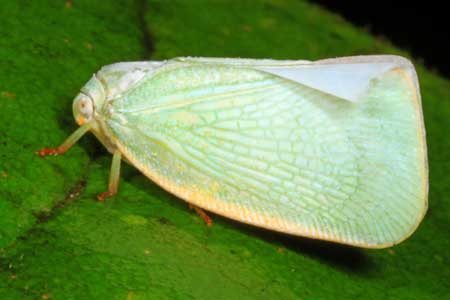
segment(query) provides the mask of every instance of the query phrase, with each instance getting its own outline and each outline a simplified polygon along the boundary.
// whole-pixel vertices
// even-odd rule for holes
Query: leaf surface
[[[369,251],[287,236],[243,225],[214,215],[215,226],[209,228],[177,198],[165,192],[130,166],[124,165],[119,196],[104,203],[97,203],[94,196],[106,188],[111,158],[93,136],[86,137],[64,156],[41,159],[33,153],[43,147],[56,145],[76,129],[71,110],[71,101],[81,87],[101,66],[116,62],[146,59],[145,54],[151,52],[153,60],[187,55],[200,56],[307,59],[377,53],[405,54],[391,45],[376,39],[318,7],[302,1],[204,2],[130,1],[2,1],[0,35],[0,290],[0,299],[231,299],[237,298],[256,299],[344,299],[348,298],[443,299],[449,294],[449,218],[448,209],[450,200],[449,157],[450,141],[447,130],[450,111],[449,82],[419,66],[430,159],[430,209],[422,224],[412,237],[392,249]]]

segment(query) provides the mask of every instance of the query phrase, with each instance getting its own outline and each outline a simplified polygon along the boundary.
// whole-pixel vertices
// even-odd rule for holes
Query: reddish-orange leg
[[[97,198],[99,201],[103,201],[108,197],[114,196],[117,193],[120,177],[121,153],[117,150],[116,150],[113,155],[109,180],[108,190],[98,195]]]
[[[200,216],[206,224],[209,227],[213,225],[213,220],[207,215],[205,211],[198,207],[194,205],[189,203],[189,207],[190,209],[194,209],[198,216]]]
[[[87,131],[91,129],[92,125],[91,123],[86,123],[78,128],[75,132],[70,135],[61,145],[56,148],[43,148],[35,153],[42,157],[49,155],[60,155],[64,153],[72,147]],[[111,197],[117,193],[119,181],[120,173],[120,168],[121,156],[120,152],[116,150],[113,155],[110,176],[109,180],[108,191],[102,193],[97,196],[98,201],[104,201],[106,197]]]
[[[42,157],[49,155],[59,155],[64,153],[78,141],[91,127],[91,123],[87,123],[80,127],[67,138],[59,147],[55,148],[44,148],[39,151],[35,153],[39,155]]]

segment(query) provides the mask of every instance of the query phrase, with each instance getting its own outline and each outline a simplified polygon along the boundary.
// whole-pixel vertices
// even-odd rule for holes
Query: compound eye
[[[74,101],[73,106],[73,110],[75,119],[78,124],[81,125],[92,120],[93,119],[94,109],[93,103],[90,97],[86,95],[82,94],[79,94]]]
[[[89,98],[85,97],[79,100],[78,106],[80,114],[87,120],[89,120],[92,118],[93,110],[93,106],[92,102]]]

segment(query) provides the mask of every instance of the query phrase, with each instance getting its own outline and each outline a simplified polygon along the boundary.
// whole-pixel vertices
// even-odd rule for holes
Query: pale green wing
[[[377,80],[372,80],[367,95],[356,104],[263,71],[233,66],[174,63],[162,67],[139,82],[137,86],[121,97],[113,100],[106,124],[119,148],[128,160],[150,178],[169,191],[200,207],[240,221],[283,232],[366,247],[378,247],[389,246],[406,238],[416,227],[426,211],[426,168],[423,129],[418,100],[408,76],[399,69],[391,70]]]
[[[357,56],[326,59],[312,62],[304,60],[283,60],[261,59],[210,58],[196,57],[179,57],[172,60],[186,63],[197,64],[217,64],[251,68],[276,75],[321,91],[328,94],[353,102],[358,102],[367,91],[371,80],[375,79],[395,67],[399,67],[410,73],[411,76],[414,80],[416,77],[413,65],[406,59],[402,57],[393,55],[370,55],[368,56]]]

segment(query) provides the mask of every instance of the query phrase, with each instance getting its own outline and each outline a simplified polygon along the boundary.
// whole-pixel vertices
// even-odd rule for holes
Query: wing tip
[[[425,216],[428,208],[428,202],[426,198],[421,212],[416,220],[405,234],[402,235],[398,238],[391,242],[380,243],[370,244],[365,244],[364,246],[365,248],[378,249],[383,249],[393,247],[403,242],[412,236],[412,235],[418,228]]]

